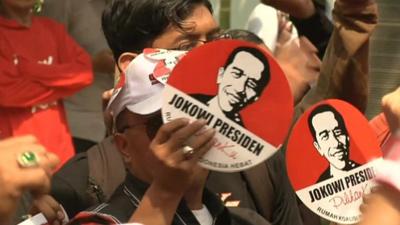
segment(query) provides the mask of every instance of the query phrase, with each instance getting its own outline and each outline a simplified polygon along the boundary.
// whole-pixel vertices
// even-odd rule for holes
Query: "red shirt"
[[[35,135],[41,143],[48,150],[55,153],[59,156],[62,163],[69,159],[74,153],[72,142],[66,120],[62,99],[76,92],[91,83],[93,78],[90,57],[67,33],[62,25],[49,19],[38,17],[33,17],[31,27],[26,27],[13,20],[0,17],[0,138],[30,134]]]

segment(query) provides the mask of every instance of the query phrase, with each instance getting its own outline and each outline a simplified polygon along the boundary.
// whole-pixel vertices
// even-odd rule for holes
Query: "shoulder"
[[[112,218],[117,221],[124,223],[128,222],[129,219],[136,209],[138,205],[133,203],[131,200],[125,193],[127,191],[124,184],[121,184],[116,190],[107,203],[104,203],[90,209],[88,210],[93,214],[102,215],[106,215],[111,218]]]
[[[35,16],[34,18],[35,22],[52,27],[53,28],[64,28],[64,25],[51,18],[42,16]]]
[[[34,18],[34,22],[39,24],[48,29],[56,35],[66,36],[68,33],[65,27],[66,26],[59,22],[58,22],[55,20],[54,19],[42,16],[35,16]]]
[[[62,180],[68,183],[79,186],[79,185],[87,187],[84,185],[86,182],[88,174],[88,160],[87,153],[85,152],[76,155],[72,158],[57,171],[54,175],[55,180],[52,181]]]
[[[201,102],[206,104],[207,102],[211,100],[214,96],[202,94],[190,94],[190,96],[196,99]]]
[[[328,167],[320,176],[317,182],[318,183],[328,179],[332,177],[330,173],[330,168]]]
[[[89,196],[87,191],[88,175],[88,165],[86,153],[82,153],[75,156],[71,159],[58,171],[54,175],[51,182],[51,194],[56,200],[62,204],[70,217],[90,206]]]

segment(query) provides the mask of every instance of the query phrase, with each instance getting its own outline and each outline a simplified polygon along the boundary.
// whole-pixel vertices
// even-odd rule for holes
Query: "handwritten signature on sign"
[[[366,194],[368,193],[368,184],[363,184],[365,185],[361,186],[361,189],[355,190],[350,189],[347,191],[343,193],[345,194],[335,196],[330,199],[329,202],[332,202],[334,207],[337,209],[342,206],[344,206],[352,203],[360,199]]]
[[[216,139],[216,142],[214,146],[213,147],[220,151],[230,158],[235,159],[237,159],[238,152],[235,151],[230,149],[231,148],[236,147],[230,143],[226,141],[225,143],[221,142],[220,140]]]

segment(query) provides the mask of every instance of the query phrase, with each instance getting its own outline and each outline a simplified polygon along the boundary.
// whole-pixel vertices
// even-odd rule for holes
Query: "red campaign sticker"
[[[367,120],[355,107],[343,101],[337,100],[327,100],[317,104],[303,114],[294,127],[289,139],[286,155],[287,170],[292,185],[300,199],[313,211],[320,216],[337,223],[350,224],[358,222],[360,218],[359,206],[362,202],[362,196],[368,193],[373,185],[372,180],[376,175],[376,167],[381,161],[382,154],[378,141]]]
[[[170,121],[177,118],[186,117],[193,119],[205,118],[209,126],[217,130],[216,145],[200,160],[200,164],[209,169],[228,172],[238,171],[250,168],[264,161],[274,153],[283,143],[290,125],[293,112],[293,99],[285,76],[273,57],[261,48],[251,43],[232,40],[219,40],[194,49],[186,55],[174,69],[163,92],[163,115],[164,121]]]
[[[163,84],[166,84],[167,81],[171,72],[180,59],[186,54],[186,51],[174,51],[163,49],[158,49],[146,48],[148,49],[144,49],[143,53],[147,59],[152,60],[158,61],[153,73],[154,78]]]

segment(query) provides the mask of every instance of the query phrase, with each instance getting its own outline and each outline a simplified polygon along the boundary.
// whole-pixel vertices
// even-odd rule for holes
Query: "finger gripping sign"
[[[282,71],[274,59],[262,49],[253,44],[241,41],[227,40],[222,40],[209,43],[194,49],[185,56],[173,70],[163,93],[162,115],[165,123],[178,118],[203,119],[207,121],[207,125],[217,131],[215,138],[216,143],[209,152],[204,155],[199,161],[202,166],[209,169],[225,172],[232,172],[244,170],[254,166],[264,161],[280,148],[289,128],[293,111],[293,101],[287,81]]]
[[[356,108],[345,102],[338,100],[328,100],[319,103],[303,114],[294,127],[289,139],[286,155],[287,170],[292,185],[298,196],[308,208],[320,216],[328,220],[342,224],[353,224],[359,222],[361,214],[359,210],[364,195],[369,193],[376,175],[377,167],[381,161],[381,151],[376,137],[365,118]]]

